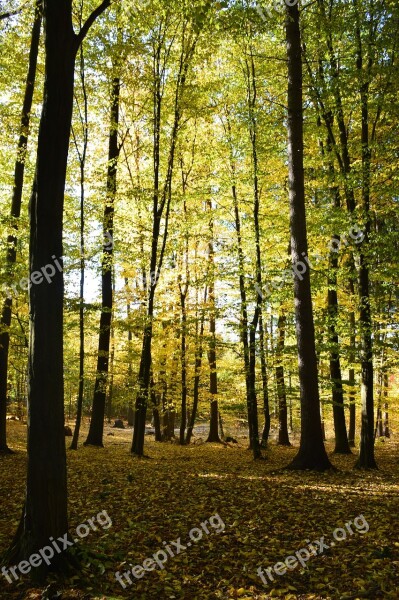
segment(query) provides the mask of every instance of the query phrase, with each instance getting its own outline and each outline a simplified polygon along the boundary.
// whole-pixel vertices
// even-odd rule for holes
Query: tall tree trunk
[[[255,239],[256,273],[256,304],[253,318],[249,331],[249,371],[251,418],[252,422],[251,429],[251,446],[253,451],[254,459],[262,458],[259,434],[258,413],[256,387],[256,332],[262,312],[262,297],[260,291],[262,288],[262,269],[260,243],[259,210],[260,204],[259,179],[257,138],[258,136],[257,112],[257,80],[252,46],[250,42],[249,51],[249,59],[246,59],[247,89],[247,98],[249,122],[249,135],[251,144],[252,156],[253,182],[253,215]]]
[[[186,302],[187,285],[184,292],[180,287],[181,318],[181,413],[180,436],[180,444],[185,445],[185,433],[187,422],[187,367],[186,344],[187,317],[185,300]]]
[[[295,274],[294,283],[296,326],[298,353],[301,407],[301,438],[299,451],[288,467],[292,469],[309,469],[324,470],[332,467],[324,447],[321,423],[315,338],[309,268],[301,276]],[[305,203],[303,152],[303,121],[301,37],[299,23],[299,9],[296,4],[292,6],[286,6],[286,33],[288,68],[288,134],[291,252],[293,266],[301,261],[308,254]]]
[[[28,456],[26,498],[20,525],[7,556],[7,562],[15,564],[44,548],[50,539],[65,535],[68,530],[67,501],[67,481],[64,424],[63,341],[63,303],[62,242],[64,194],[73,102],[75,56],[79,46],[96,17],[109,5],[109,0],[102,3],[90,16],[77,36],[72,29],[72,0],[44,1],[45,45],[45,77],[43,105],[39,130],[36,171],[30,203],[30,271],[32,275],[40,271],[43,266],[57,264],[51,283],[45,281],[30,287],[30,332],[28,402],[29,406],[28,433]],[[66,554],[56,554],[51,563],[52,570],[62,569],[66,564]],[[34,576],[42,575],[49,569],[45,563],[35,570]]]
[[[107,176],[107,195],[103,220],[104,243],[102,263],[102,303],[100,320],[97,365],[96,379],[94,391],[90,426],[85,445],[103,446],[103,435],[106,399],[109,369],[109,361],[113,298],[112,279],[113,257],[113,234],[114,206],[117,182],[117,167],[120,150],[118,142],[120,92],[120,76],[114,76],[112,81],[111,114],[109,136],[109,146]]]
[[[276,377],[278,401],[279,407],[279,425],[278,444],[280,445],[291,446],[288,433],[288,417],[284,371],[283,359],[285,344],[285,336],[286,318],[281,308],[280,311],[277,328],[278,330],[277,352],[276,357],[277,363],[275,371],[276,371]]]
[[[73,450],[77,450],[82,416],[84,389],[84,359],[85,353],[84,314],[85,262],[85,219],[84,215],[85,195],[85,169],[88,141],[88,104],[85,81],[85,68],[83,46],[80,49],[80,75],[83,97],[83,115],[82,120],[83,146],[82,153],[78,148],[76,138],[74,135],[75,144],[78,154],[80,169],[80,277],[79,300],[79,381],[76,419],[73,437],[70,447]]]
[[[389,407],[388,400],[388,389],[389,385],[388,374],[386,371],[384,374],[384,430],[384,435],[386,438],[390,438],[389,419],[389,415],[388,411]]]
[[[356,421],[356,404],[355,381],[355,370],[352,366],[349,370],[349,426],[348,441],[350,447],[355,447]],[[356,334],[356,326],[355,315],[353,311],[351,311],[349,316],[350,326],[350,349],[349,360],[351,365],[353,365],[355,358]],[[353,297],[354,295],[354,284],[352,280],[350,283],[350,292]]]
[[[26,81],[20,127],[20,133],[17,148],[17,156],[14,169],[13,193],[11,207],[11,224],[14,231],[8,235],[6,256],[7,268],[7,283],[11,285],[13,278],[13,268],[16,261],[18,225],[21,209],[26,157],[31,112],[35,82],[42,17],[42,0],[37,0],[35,6],[35,13],[31,36],[28,71]],[[10,336],[9,332],[12,315],[12,296],[10,295],[4,302],[1,315],[0,326],[0,453],[12,453],[7,444],[6,431],[8,367]]]
[[[263,399],[264,425],[261,442],[262,446],[266,446],[269,438],[270,430],[270,412],[269,403],[268,382],[267,369],[266,348],[266,344],[264,332],[263,315],[261,312],[259,319],[259,336],[260,350],[261,372]]]
[[[361,393],[362,407],[360,445],[360,453],[356,464],[356,468],[367,469],[378,469],[374,454],[374,416],[373,361],[372,322],[370,300],[370,283],[368,257],[362,247],[369,248],[371,227],[370,204],[370,183],[371,153],[369,141],[369,129],[368,104],[369,86],[371,75],[372,57],[369,53],[367,68],[363,69],[363,52],[361,34],[358,24],[356,28],[357,48],[357,66],[360,84],[362,163],[362,208],[365,220],[364,235],[359,258],[360,264],[359,268],[360,324],[361,346]],[[368,43],[372,44],[374,40],[370,39]]]
[[[110,351],[109,374],[109,384],[107,392],[107,397],[106,402],[108,423],[110,423],[112,417],[113,409],[114,378],[115,360],[115,342],[114,319],[114,314],[112,314],[111,317],[110,345]],[[113,294],[115,294],[115,279],[113,276]]]
[[[198,407],[199,397],[199,388],[202,362],[203,348],[204,328],[205,314],[204,309],[207,299],[207,288],[205,288],[204,295],[203,307],[201,311],[201,318],[199,328],[198,327],[198,314],[196,321],[196,335],[195,358],[195,366],[193,392],[193,403],[192,407],[186,435],[186,444],[190,443],[193,432]]]
[[[199,32],[184,45],[186,29],[188,22],[184,20],[181,52],[175,92],[174,109],[174,117],[170,141],[166,173],[163,188],[160,184],[160,168],[161,150],[160,145],[163,91],[163,70],[161,52],[163,35],[160,30],[160,40],[154,47],[153,74],[154,78],[153,97],[154,124],[153,137],[153,165],[154,173],[152,238],[150,260],[150,274],[151,284],[148,290],[146,322],[144,326],[142,347],[139,372],[139,389],[135,404],[135,421],[131,452],[140,457],[144,455],[144,445],[146,414],[147,409],[151,367],[151,351],[153,330],[154,302],[156,286],[162,267],[168,232],[169,218],[176,147],[181,118],[181,102],[184,94],[188,70],[197,44]],[[164,227],[161,233],[161,222],[164,218]]]
[[[215,289],[214,290],[215,280],[214,239],[213,222],[213,217],[211,213],[209,226],[210,230],[210,240],[208,244],[209,278],[209,335],[208,359],[210,374],[209,384],[210,404],[210,427],[207,442],[221,442],[218,429],[218,403],[217,396],[218,392],[217,379],[216,348],[216,318]],[[212,214],[212,202],[208,199],[207,204],[208,209]]]
[[[237,246],[239,277],[240,301],[240,328],[239,332],[243,349],[244,367],[245,375],[248,422],[250,446],[251,445],[253,426],[251,407],[250,382],[249,347],[248,315],[245,283],[244,256],[241,229],[241,223],[237,193],[236,180],[236,170],[233,153],[230,119],[227,116],[227,129],[231,148],[230,155],[230,163],[233,182],[232,185],[232,191],[235,219],[235,226],[237,238]]]
[[[334,453],[347,454],[351,453],[348,439],[345,419],[343,390],[340,360],[338,334],[336,328],[336,324],[338,316],[337,280],[338,258],[338,254],[332,251],[330,254],[329,275],[328,303],[329,323],[329,342],[330,346],[329,355],[330,376],[332,387],[332,393],[333,413],[335,437],[335,444]],[[336,235],[333,239],[340,240]]]

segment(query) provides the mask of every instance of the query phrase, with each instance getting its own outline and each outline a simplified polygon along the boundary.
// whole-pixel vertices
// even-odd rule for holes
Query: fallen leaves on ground
[[[270,447],[265,461],[254,462],[242,438],[239,445],[200,444],[181,447],[176,444],[160,444],[146,439],[146,451],[150,459],[139,459],[130,455],[131,430],[114,430],[114,436],[105,437],[105,449],[80,446],[78,453],[68,451],[70,530],[72,536],[78,526],[105,509],[112,520],[112,527],[92,532],[78,544],[87,552],[83,571],[71,579],[58,582],[61,600],[115,600],[123,598],[142,600],[190,599],[241,600],[279,598],[290,600],[314,600],[399,599],[399,540],[398,536],[399,448],[393,441],[377,445],[376,455],[380,468],[376,473],[352,470],[356,456],[333,456],[332,460],[338,471],[324,473],[281,471],[296,452],[296,448]],[[24,448],[25,425],[14,423],[10,428],[10,442],[19,451],[14,455],[0,457],[1,493],[0,552],[6,551],[19,520],[25,484],[26,454]],[[163,569],[157,568],[137,580],[131,575],[132,584],[123,589],[115,578],[115,571],[123,572],[142,562],[180,537],[185,546],[192,528],[199,527],[216,512],[226,527],[219,533],[208,524],[209,533],[166,562]],[[354,533],[308,560],[305,567],[298,566],[264,585],[257,573],[259,565],[265,570],[325,535],[326,544],[334,540],[332,532],[362,514],[370,529],[362,533],[353,526]],[[10,586],[1,575],[0,598],[42,600],[44,588],[36,589],[25,575]]]

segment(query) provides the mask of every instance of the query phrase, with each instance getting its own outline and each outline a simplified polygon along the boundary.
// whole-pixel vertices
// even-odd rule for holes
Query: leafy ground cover
[[[106,428],[105,449],[81,447],[77,453],[68,451],[70,530],[72,536],[77,526],[105,509],[112,520],[111,528],[94,531],[77,545],[86,553],[84,570],[67,580],[58,581],[45,593],[22,574],[17,582],[9,585],[1,575],[0,598],[33,600],[55,597],[65,600],[98,598],[160,599],[266,599],[270,598],[313,599],[399,598],[399,538],[398,533],[399,447],[392,441],[377,444],[378,472],[366,473],[352,470],[356,456],[332,456],[337,471],[320,474],[281,471],[297,449],[271,446],[266,460],[254,463],[243,438],[238,444],[220,445],[197,443],[188,447],[147,441],[148,460],[130,457],[131,431]],[[0,531],[0,553],[5,551],[18,524],[23,500],[26,461],[25,442],[26,426],[20,423],[11,423],[10,443],[18,452],[12,456],[0,457],[1,502]],[[167,543],[181,538],[181,545],[189,540],[188,532],[217,513],[224,526],[220,534],[213,528],[198,541],[167,560],[163,569],[157,568],[138,579],[131,576],[132,584],[123,589],[114,576],[116,571],[123,572],[151,557]],[[257,573],[259,565],[265,570],[322,537],[329,548],[309,559],[304,567],[298,566],[264,585]],[[362,514],[370,529],[362,533],[356,528],[341,541],[334,540],[333,532]]]

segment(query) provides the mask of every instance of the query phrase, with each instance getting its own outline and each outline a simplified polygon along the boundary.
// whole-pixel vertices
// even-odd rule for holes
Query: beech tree
[[[309,469],[324,470],[332,467],[324,446],[320,412],[320,404],[313,315],[309,268],[301,276],[295,270],[294,283],[296,328],[300,386],[301,416],[301,437],[299,451],[288,467],[292,469]],[[291,241],[291,258],[294,266],[308,255],[307,233],[305,208],[303,120],[302,73],[302,60],[299,7],[295,5],[286,7],[286,31],[288,74],[288,117],[287,121],[288,139],[289,185]]]
[[[95,20],[110,4],[110,0],[106,0],[94,10],[78,33],[74,32],[72,24],[72,0],[44,0],[43,10],[45,37],[45,77],[43,106],[39,131],[36,171],[30,203],[30,271],[32,284],[30,288],[30,330],[28,408],[29,412],[28,431],[28,457],[26,499],[19,527],[7,556],[8,561],[13,564],[25,559],[47,545],[50,537],[56,538],[68,533],[66,459],[64,429],[63,346],[63,302],[62,241],[64,193],[73,103],[75,57],[78,49]],[[51,282],[40,280],[41,268],[53,264],[57,267]],[[68,561],[65,554],[59,554],[53,560],[52,569],[63,569]],[[42,574],[48,569],[45,563],[35,573]]]

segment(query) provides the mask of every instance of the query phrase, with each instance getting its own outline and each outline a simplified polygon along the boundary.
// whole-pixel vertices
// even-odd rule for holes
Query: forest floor
[[[264,461],[254,462],[243,438],[238,444],[222,445],[199,443],[184,447],[172,443],[160,444],[146,438],[146,451],[151,459],[138,459],[130,455],[131,431],[106,428],[104,449],[81,446],[78,452],[68,451],[69,505],[70,532],[73,537],[77,527],[104,510],[112,521],[77,542],[79,547],[96,553],[95,559],[88,555],[84,569],[73,578],[57,582],[50,595],[42,594],[44,588],[33,587],[26,574],[10,585],[0,573],[0,598],[31,600],[54,598],[61,600],[118,599],[124,598],[141,600],[252,599],[264,600],[277,597],[289,600],[378,598],[399,599],[399,445],[391,440],[377,443],[376,452],[379,468],[377,472],[360,472],[353,469],[356,456],[331,456],[337,471],[324,473],[283,471],[297,449],[271,446]],[[13,421],[9,427],[9,442],[17,454],[0,457],[0,555],[6,550],[20,519],[26,476],[25,425]],[[136,570],[141,578],[130,576],[132,583],[124,589],[115,579],[115,572],[124,572],[156,554],[165,549],[164,540],[175,555],[151,571]],[[305,557],[310,543],[323,537],[329,547],[305,560],[283,574],[281,565],[272,571],[273,582],[267,577],[266,569],[296,553]],[[186,547],[190,531],[206,521],[210,521],[202,530],[202,539]],[[177,554],[176,545],[169,542],[179,539],[185,547]],[[265,573],[266,586],[256,572],[260,565]]]

